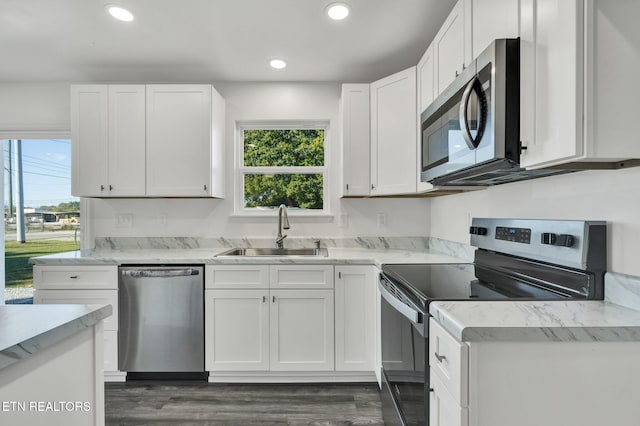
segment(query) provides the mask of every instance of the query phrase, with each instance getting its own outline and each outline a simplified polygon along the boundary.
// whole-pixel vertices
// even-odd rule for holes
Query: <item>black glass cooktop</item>
[[[472,299],[485,300],[518,299],[528,300],[537,299],[555,299],[568,297],[567,295],[539,284],[534,280],[528,281],[521,277],[507,276],[475,264],[398,264],[396,265],[382,265],[383,276],[400,290],[404,296],[426,312],[428,303],[435,300],[463,300]]]

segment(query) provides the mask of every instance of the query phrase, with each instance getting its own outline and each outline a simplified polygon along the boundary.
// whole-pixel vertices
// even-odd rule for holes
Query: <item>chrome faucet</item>
[[[277,248],[283,248],[283,242],[287,235],[282,235],[282,229],[290,229],[289,221],[288,220],[287,209],[285,205],[281,204],[278,208],[278,232],[276,240],[276,244]]]

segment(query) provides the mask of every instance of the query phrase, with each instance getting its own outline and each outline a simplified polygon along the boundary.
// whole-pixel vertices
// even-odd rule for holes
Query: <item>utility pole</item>
[[[25,243],[26,241],[25,233],[24,212],[23,176],[22,169],[22,159],[21,140],[14,140],[15,150],[15,161],[16,165],[15,167],[16,177],[15,181],[17,198],[16,203],[16,240],[21,243]]]
[[[13,162],[12,155],[12,140],[8,140],[8,190],[9,194],[8,199],[8,219],[13,218],[13,179],[12,181],[13,173],[12,166]]]

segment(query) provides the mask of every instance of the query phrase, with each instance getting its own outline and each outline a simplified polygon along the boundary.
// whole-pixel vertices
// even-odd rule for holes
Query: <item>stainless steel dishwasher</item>
[[[124,266],[119,268],[119,369],[128,373],[161,373],[204,372],[204,341],[203,266]]]

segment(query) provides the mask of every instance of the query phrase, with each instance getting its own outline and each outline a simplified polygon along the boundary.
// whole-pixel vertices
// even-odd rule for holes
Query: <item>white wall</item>
[[[431,203],[431,221],[430,236],[469,244],[468,228],[470,217],[493,217],[606,220],[608,224],[608,270],[615,272],[640,276],[640,167],[623,170],[597,171],[584,171],[571,174],[497,186],[476,192],[460,194],[433,199]]]
[[[226,83],[214,85],[225,98],[227,107],[226,161],[226,189],[227,197],[223,200],[199,199],[113,199],[91,200],[90,205],[90,218],[94,237],[123,236],[256,237],[276,236],[276,217],[256,219],[238,218],[231,217],[233,212],[234,176],[234,129],[237,121],[303,119],[330,121],[330,131],[327,146],[330,155],[329,166],[330,208],[333,218],[319,220],[291,218],[291,229],[287,232],[290,237],[322,236],[327,237],[356,236],[427,236],[429,226],[429,201],[425,199],[342,199],[338,197],[341,182],[340,171],[341,166],[339,108],[340,85],[324,83]],[[129,228],[118,228],[114,219],[117,214],[133,214],[133,226]],[[377,213],[387,213],[387,223],[383,227],[377,224]],[[160,223],[159,214],[167,216],[166,224]],[[343,226],[339,221],[347,214],[347,225]]]

